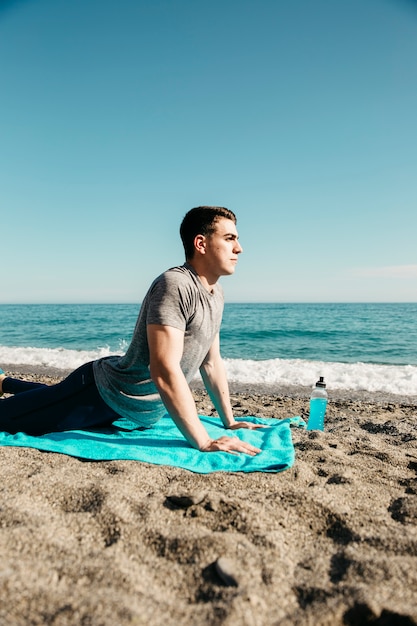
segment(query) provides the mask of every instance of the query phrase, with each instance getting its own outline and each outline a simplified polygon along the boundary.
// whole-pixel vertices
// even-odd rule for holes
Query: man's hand
[[[223,436],[215,440],[211,440],[200,450],[203,452],[211,452],[220,451],[227,452],[231,454],[236,454],[243,453],[254,456],[261,452],[261,450],[250,444],[242,441],[237,437]]]
[[[231,430],[237,430],[242,428],[250,430],[254,430],[262,428],[269,428],[269,426],[268,425],[260,424],[255,424],[250,422],[242,421],[238,421],[226,427]]]

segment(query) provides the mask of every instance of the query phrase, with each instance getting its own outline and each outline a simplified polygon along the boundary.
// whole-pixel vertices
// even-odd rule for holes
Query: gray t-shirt
[[[155,279],[145,297],[139,314],[131,343],[125,355],[100,359],[94,363],[94,373],[97,387],[102,398],[118,415],[144,427],[150,426],[167,413],[155,386],[150,377],[149,364],[149,348],[147,338],[147,324],[158,324],[171,326],[184,331],[184,347],[181,363],[181,368],[188,383],[194,378],[216,336],[220,329],[224,303],[222,288],[217,283],[212,293],[206,290],[192,267],[186,263],[182,266],[171,268]]]

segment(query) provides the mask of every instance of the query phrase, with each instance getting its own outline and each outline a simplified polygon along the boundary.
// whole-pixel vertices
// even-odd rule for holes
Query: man
[[[143,428],[150,427],[167,411],[190,445],[204,452],[225,451],[234,454],[242,452],[255,456],[260,450],[234,436],[225,436],[212,440],[199,419],[189,384],[199,369],[207,390],[226,429],[235,430],[242,428],[255,429],[263,426],[233,419],[227,380],[220,352],[219,334],[223,308],[223,293],[218,281],[220,277],[233,274],[242,249],[239,242],[234,212],[222,207],[200,206],[189,211],[184,218],[180,230],[186,258],[185,264],[168,270],[153,282],[142,304],[131,343],[124,356],[105,358],[82,366],[61,383],[50,387],[0,376],[0,390],[16,395],[0,402],[0,428],[9,432],[23,431],[33,433],[83,428],[116,423],[121,426],[127,421]]]

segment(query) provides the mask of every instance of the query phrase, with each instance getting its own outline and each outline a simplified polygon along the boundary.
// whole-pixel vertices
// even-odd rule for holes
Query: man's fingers
[[[252,445],[242,441],[237,437],[229,437],[225,436],[213,441],[210,447],[211,451],[224,451],[233,454],[237,454],[241,452],[254,456],[262,451],[261,450]]]
[[[256,424],[249,422],[243,421],[241,422],[237,422],[229,427],[230,430],[235,430],[243,428],[251,430],[259,429],[263,428],[267,428],[271,427],[268,425],[260,424]]]

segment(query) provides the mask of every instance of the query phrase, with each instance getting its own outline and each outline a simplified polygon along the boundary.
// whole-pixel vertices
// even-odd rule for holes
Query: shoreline
[[[6,600],[0,607],[0,623],[18,626],[49,624],[68,626],[77,623],[126,626],[196,626],[355,626],[359,624],[417,624],[417,436],[415,403],[388,400],[383,394],[372,394],[373,399],[330,394],[324,432],[291,429],[296,456],[294,466],[281,473],[216,473],[203,475],[171,467],[131,461],[90,462],[63,455],[16,447],[0,447],[0,593]],[[281,419],[295,415],[308,416],[309,390],[284,388],[283,393],[231,387],[231,401],[236,416],[257,415]],[[27,367],[24,377],[52,384],[64,376],[62,370]],[[193,388],[199,414],[216,414],[205,391]],[[18,373],[16,366],[5,371]]]
[[[374,392],[362,390],[332,389],[328,388],[329,402],[336,401],[373,403],[382,405],[390,403],[408,406],[417,406],[417,395],[394,394],[380,391]],[[308,403],[312,387],[307,387],[296,385],[286,385],[250,384],[229,382],[230,394],[254,394],[260,396],[265,396],[289,398],[300,400],[304,399]],[[58,382],[72,371],[41,365],[19,365],[6,363],[1,366],[8,375],[29,380],[45,382],[51,384]],[[197,380],[192,382],[191,388],[198,392],[204,390],[203,382]]]

